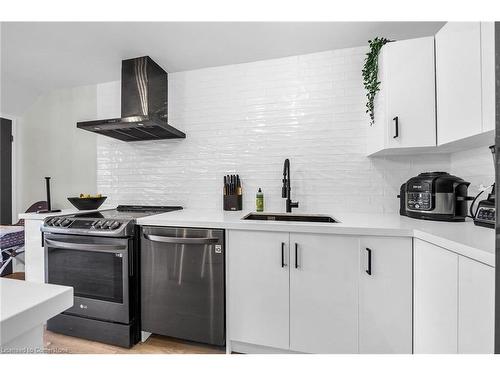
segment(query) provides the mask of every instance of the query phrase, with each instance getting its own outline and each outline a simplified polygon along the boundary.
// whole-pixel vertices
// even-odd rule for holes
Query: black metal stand
[[[46,186],[47,204],[47,210],[41,210],[36,212],[39,213],[52,213],[61,212],[61,210],[52,210],[51,205],[51,200],[50,185],[50,181],[51,177],[45,177],[46,182]]]

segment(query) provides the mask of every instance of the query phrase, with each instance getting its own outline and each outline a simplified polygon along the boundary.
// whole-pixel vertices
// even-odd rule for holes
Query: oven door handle
[[[112,252],[127,250],[127,246],[123,245],[113,245],[91,244],[81,244],[69,242],[56,241],[46,238],[45,243],[50,246],[65,249],[85,251],[91,251]]]
[[[198,238],[174,237],[163,236],[155,235],[144,234],[144,238],[151,241],[156,242],[168,243],[177,244],[214,244],[219,242],[219,238],[208,237]]]

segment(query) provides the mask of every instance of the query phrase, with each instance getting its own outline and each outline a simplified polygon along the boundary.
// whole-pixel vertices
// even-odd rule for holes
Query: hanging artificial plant
[[[378,80],[378,58],[381,48],[390,40],[377,37],[372,40],[368,40],[369,44],[370,50],[367,54],[362,72],[364,83],[364,87],[367,91],[366,96],[367,97],[366,110],[370,117],[370,125],[373,125],[374,121],[374,101],[376,94],[380,89],[380,83]]]

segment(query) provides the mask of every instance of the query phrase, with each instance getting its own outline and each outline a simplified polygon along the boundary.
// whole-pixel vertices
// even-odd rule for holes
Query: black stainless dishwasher
[[[225,269],[224,230],[143,226],[141,240],[141,319],[143,331],[219,346],[225,345]]]

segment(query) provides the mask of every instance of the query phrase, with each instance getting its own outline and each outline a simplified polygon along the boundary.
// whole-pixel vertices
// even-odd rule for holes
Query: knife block
[[[239,195],[233,194],[231,195],[224,195],[223,198],[223,209],[226,211],[241,211],[242,209],[242,195]]]

